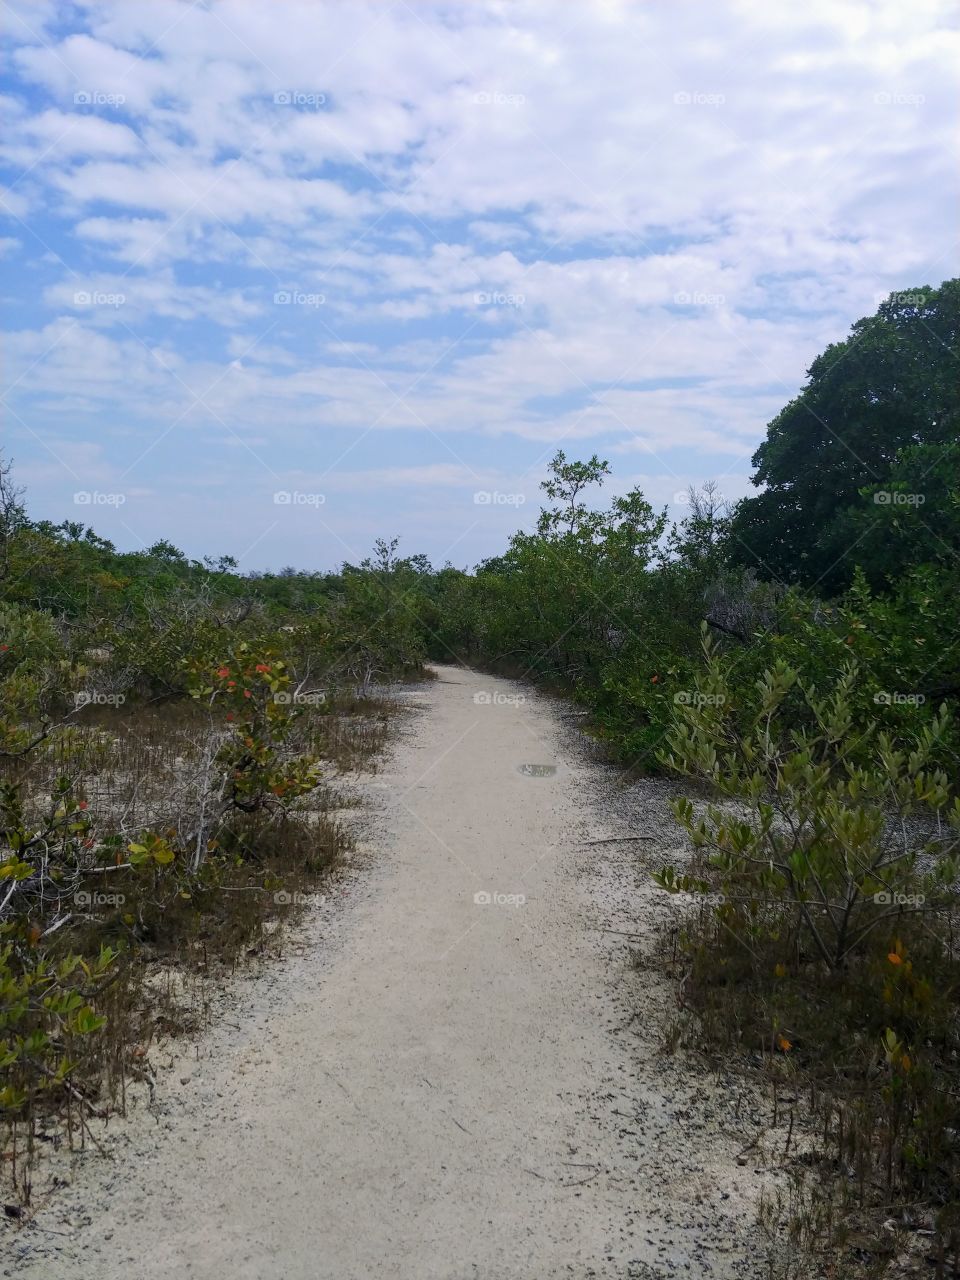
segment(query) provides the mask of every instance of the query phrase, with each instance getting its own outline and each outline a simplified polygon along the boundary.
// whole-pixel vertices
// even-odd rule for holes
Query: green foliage
[[[565,531],[569,533],[599,531],[602,525],[602,518],[598,513],[592,512],[579,500],[582,492],[590,485],[601,485],[610,472],[609,464],[593,455],[588,462],[568,462],[563,451],[559,449],[550,464],[550,475],[540,486],[556,506],[542,510],[538,523],[538,532],[543,535]]]
[[[74,674],[51,616],[40,611],[0,601],[0,758],[20,754],[43,730],[44,722],[51,717],[64,691],[70,688]]]
[[[194,664],[188,677],[192,695],[212,709],[223,710],[229,734],[216,753],[215,763],[224,775],[214,789],[221,800],[221,814],[233,808],[246,813],[289,806],[292,801],[316,789],[321,779],[319,762],[304,754],[286,752],[296,720],[304,714],[304,705],[293,702],[290,677],[282,659],[270,649],[255,649],[241,641],[220,665]]]
[[[78,522],[29,522],[6,465],[0,459],[0,1113],[18,1155],[10,1167],[15,1194],[29,1200],[31,1154],[37,1123],[51,1112],[66,1112],[69,1124],[110,1107],[137,1066],[156,1027],[160,987],[149,975],[150,964],[202,969],[219,960],[229,963],[265,944],[267,921],[277,923],[351,843],[319,794],[328,762],[362,769],[385,735],[357,714],[359,692],[368,715],[377,683],[421,671],[425,640],[416,609],[425,561],[397,557],[397,543],[378,543],[373,558],[339,573],[240,575],[229,556],[197,563],[164,539],[140,553],[122,553]],[[349,699],[351,716],[337,711]]]
[[[562,680],[574,687],[596,683],[604,657],[630,634],[641,604],[645,575],[666,525],[665,513],[657,514],[637,490],[617,498],[606,511],[591,510],[581,497],[589,485],[602,483],[610,468],[594,456],[588,463],[568,463],[561,450],[550,463],[550,476],[541,486],[555,504],[542,510],[536,534],[517,533],[503,558],[480,567],[474,580],[448,573],[443,584],[452,601],[443,649],[465,651],[467,656],[499,666]],[[449,624],[454,618],[460,623],[456,633]]]
[[[373,557],[364,560],[359,567],[345,566],[342,578],[342,593],[333,610],[327,645],[337,670],[348,677],[364,692],[377,680],[399,679],[421,669],[425,653],[423,622],[417,611],[418,597],[418,569],[412,561],[397,557],[398,538],[388,542],[377,540]]]
[[[960,963],[954,943],[960,900],[960,800],[935,758],[951,731],[943,708],[896,744],[879,725],[858,725],[853,696],[861,675],[850,659],[834,680],[807,687],[796,669],[781,660],[762,673],[748,699],[731,659],[718,656],[708,641],[694,696],[677,707],[663,762],[709,788],[708,802],[679,797],[673,808],[695,851],[688,870],[665,865],[654,878],[669,893],[692,895],[698,906],[681,930],[685,999],[698,1014],[701,1043],[762,1055],[772,1076],[796,1093],[806,1088],[821,1114],[824,1146],[805,1157],[818,1162],[818,1213],[809,1240],[820,1257],[843,1257],[844,1223],[855,1213],[879,1224],[900,1206],[933,1205],[945,1240],[952,1237],[959,1211],[960,1153],[953,1138],[960,1123],[960,1034],[956,1017],[960,991]],[[805,718],[793,710],[798,696],[807,710]]]
[[[954,885],[960,872],[960,798],[950,795],[946,773],[932,764],[936,747],[948,734],[946,709],[917,731],[909,749],[897,749],[889,733],[855,727],[851,696],[860,675],[851,661],[829,689],[802,688],[801,695],[809,714],[800,722],[785,710],[790,694],[800,686],[799,673],[782,660],[761,676],[748,714],[739,714],[737,688],[731,683],[729,663],[717,657],[705,636],[705,667],[689,700],[678,705],[662,760],[671,770],[703,779],[731,805],[710,804],[702,815],[686,797],[676,801],[675,812],[697,849],[709,850],[719,892],[751,939],[763,930],[789,931],[803,955],[812,954],[831,970],[843,968],[862,951],[869,936],[903,917],[905,900],[913,912],[934,912],[955,900]],[[913,825],[920,815],[928,822],[940,817],[929,840],[920,840]]]
[[[102,947],[94,958],[87,960],[72,954],[54,963],[38,947],[37,930],[7,924],[0,926],[0,1108],[15,1112],[29,1111],[41,1094],[61,1092],[85,1050],[83,1041],[102,1028],[105,1021],[90,1002],[99,984],[108,976],[118,956],[109,946]]]
[[[455,655],[485,666],[560,684],[590,709],[592,729],[619,763],[654,770],[678,701],[690,696],[700,659],[700,629],[707,622],[720,648],[734,659],[730,674],[746,710],[763,670],[780,660],[795,668],[800,680],[786,696],[785,709],[809,729],[813,722],[801,689],[834,681],[852,658],[859,665],[860,679],[851,693],[851,715],[861,730],[877,723],[898,742],[931,722],[941,701],[960,695],[960,649],[938,641],[954,615],[959,578],[934,565],[914,567],[889,589],[878,590],[859,572],[848,590],[830,602],[756,578],[752,571],[730,563],[731,517],[712,485],[691,493],[689,515],[664,538],[665,523],[636,492],[616,501],[608,511],[588,509],[584,489],[607,475],[606,463],[570,464],[560,453],[543,488],[553,500],[540,517],[536,534],[516,534],[504,555],[480,566],[473,576],[452,569],[420,574],[407,613],[419,619],[428,653],[444,661]],[[957,727],[952,723],[933,748],[942,767],[960,747]]]
[[[754,483],[765,491],[741,503],[732,526],[732,554],[762,575],[834,592],[849,583],[858,563],[874,584],[892,580],[914,563],[919,549],[923,559],[955,565],[960,546],[957,512],[957,441],[960,436],[956,390],[960,305],[960,280],[948,280],[938,290],[926,287],[890,296],[874,316],[856,322],[847,341],[832,344],[811,365],[807,387],[768,425],[767,437],[754,456]]]

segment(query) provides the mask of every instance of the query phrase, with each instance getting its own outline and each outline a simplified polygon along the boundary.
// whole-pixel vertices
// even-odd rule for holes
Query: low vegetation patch
[[[807,1261],[792,1260],[781,1274],[804,1276],[812,1254],[828,1275],[855,1274],[854,1263],[879,1264],[908,1247],[901,1237],[917,1232],[911,1245],[943,1268],[960,1264],[960,1023],[960,958],[955,947],[960,916],[960,800],[935,759],[950,726],[945,708],[900,748],[885,731],[855,728],[850,696],[859,672],[851,662],[831,690],[800,689],[807,715],[799,718],[786,709],[798,674],[785,663],[766,673],[745,708],[730,681],[731,663],[714,656],[708,640],[704,672],[668,735],[664,764],[709,786],[711,802],[677,799],[674,810],[696,853],[689,871],[666,867],[656,877],[662,888],[700,901],[680,932],[683,1004],[698,1014],[698,1034],[713,1046],[761,1065],[782,1092],[803,1098],[799,1124],[816,1138],[794,1154],[798,1178],[792,1225],[794,1244],[805,1244]]]
[[[130,1080],[153,1084],[150,1050],[164,1037],[199,1024],[213,980],[277,943],[285,924],[322,895],[324,878],[352,842],[337,813],[350,805],[349,774],[372,767],[388,733],[392,706],[383,685],[422,670],[422,649],[401,606],[410,570],[382,543],[375,560],[326,578],[305,575],[294,592],[288,579],[244,581],[226,563],[198,565],[164,543],[141,555],[120,555],[87,530],[29,523],[2,468],[0,627],[0,1093],[8,1200],[16,1213],[29,1204],[39,1143],[96,1141],[89,1122],[123,1106]],[[59,567],[59,594],[51,600],[51,565]]]

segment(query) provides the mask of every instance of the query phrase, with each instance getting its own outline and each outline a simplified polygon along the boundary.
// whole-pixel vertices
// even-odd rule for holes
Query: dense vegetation
[[[824,1275],[881,1273],[908,1237],[938,1270],[960,1266],[960,964],[957,949],[960,806],[957,783],[960,682],[960,472],[957,465],[958,281],[892,298],[814,362],[806,388],[773,422],[754,460],[761,493],[728,510],[712,485],[690,495],[689,516],[674,528],[635,491],[603,507],[587,498],[610,474],[605,461],[553,458],[537,531],[516,534],[505,554],[468,575],[449,568],[422,578],[420,607],[429,652],[548,681],[588,706],[592,730],[626,768],[690,777],[697,785],[677,801],[676,816],[692,840],[693,860],[656,873],[662,888],[688,896],[694,908],[677,940],[684,1008],[695,1018],[695,1040],[758,1064],[794,1092],[809,1085],[808,1125],[821,1125],[819,1141],[793,1146],[799,1169],[816,1166],[816,1179],[801,1178],[789,1218],[795,1244],[812,1250]],[[805,1251],[785,1260],[783,1273],[806,1278],[815,1264]]]
[[[330,859],[342,835],[316,826],[324,762],[357,750],[337,711],[366,708],[376,684],[419,670],[427,656],[547,682],[587,706],[591,730],[626,771],[659,771],[694,780],[675,805],[694,852],[686,864],[659,868],[658,883],[692,902],[678,945],[685,1003],[702,1041],[810,1090],[810,1110],[822,1123],[821,1141],[801,1153],[819,1171],[817,1204],[793,1222],[799,1241],[821,1251],[823,1268],[851,1261],[850,1222],[859,1214],[859,1259],[883,1260],[880,1221],[927,1227],[939,1267],[960,1241],[960,968],[956,948],[960,662],[960,491],[956,394],[959,281],[894,297],[813,363],[806,388],[773,422],[754,460],[760,493],[730,511],[712,484],[691,493],[688,517],[674,526],[636,490],[600,504],[608,463],[554,456],[538,524],[472,573],[397,556],[397,543],[378,543],[373,558],[335,573],[240,576],[231,560],[195,563],[164,541],[144,553],[123,554],[78,524],[31,524],[5,469],[0,504],[0,759],[4,761],[0,979],[6,1011],[0,1037],[1,1103],[29,1133],[44,1094],[83,1107],[85,1079],[131,1070],[130,1029],[110,1040],[102,1018],[138,1005],[117,975],[146,949],[202,948],[223,932],[225,889],[301,885]],[[115,788],[98,783],[119,743],[142,749],[154,715],[167,757],[133,763]],[[77,911],[78,893],[122,896],[94,913]],[[263,914],[233,915],[237,937],[262,929]]]
[[[922,288],[893,295],[874,315],[856,322],[848,339],[831,345],[810,367],[808,385],[769,425],[766,439],[754,456],[755,480],[765,491],[741,505],[733,524],[733,556],[768,576],[833,592],[850,584],[856,565],[874,586],[888,585],[919,561],[954,569],[960,541],[960,508],[956,499],[960,430],[956,359],[960,324],[960,281],[952,280],[935,289]]]
[[[376,686],[420,670],[423,652],[408,599],[414,569],[396,560],[394,545],[378,544],[373,559],[335,574],[240,577],[229,559],[198,564],[164,541],[143,553],[123,554],[81,524],[32,523],[5,463],[0,470],[0,1104],[11,1137],[9,1170],[16,1198],[28,1202],[36,1138],[57,1115],[66,1115],[70,1141],[94,1138],[88,1124],[123,1098],[129,1079],[151,1080],[148,1051],[155,1037],[200,1018],[211,973],[263,948],[312,892],[351,840],[331,811],[350,801],[337,791],[337,778],[370,762],[383,739],[389,706],[376,698]]]

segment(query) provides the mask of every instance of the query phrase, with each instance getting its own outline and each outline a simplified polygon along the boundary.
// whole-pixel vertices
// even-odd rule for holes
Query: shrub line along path
[[[452,667],[439,667],[439,680],[416,688],[383,772],[365,784],[364,851],[321,908],[312,909],[281,962],[238,978],[223,1016],[178,1062],[160,1053],[157,1103],[107,1131],[111,1160],[90,1153],[32,1223],[15,1237],[2,1274],[50,1280],[362,1280],[520,1280],[759,1276],[761,1250],[753,1226],[760,1174],[735,1162],[750,1117],[729,1088],[661,1050],[674,1005],[672,985],[653,970],[632,967],[628,932],[654,951],[654,927],[676,906],[651,885],[638,859],[680,847],[660,781],[618,790],[616,772],[591,760],[558,706],[520,685]],[[615,842],[628,832],[653,834],[653,842]]]

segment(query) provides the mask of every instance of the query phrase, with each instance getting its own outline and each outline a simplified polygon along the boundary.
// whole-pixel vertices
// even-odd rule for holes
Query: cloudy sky
[[[709,477],[732,499],[749,491],[750,457],[773,414],[799,390],[811,359],[889,293],[956,275],[956,168],[951,148],[958,42],[954,6],[940,0],[717,0],[510,0],[339,0],[80,0],[16,0],[7,6],[3,73],[4,443],[35,517],[81,519],[128,550],[167,536],[192,555],[233,552],[244,568],[325,567],[364,556],[377,536],[402,535],[401,549],[466,566],[501,550],[511,530],[532,523],[546,463],[555,450],[609,458],[618,491],[638,484],[658,506]]]

